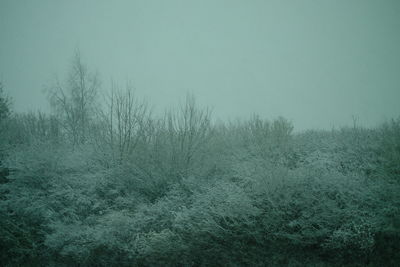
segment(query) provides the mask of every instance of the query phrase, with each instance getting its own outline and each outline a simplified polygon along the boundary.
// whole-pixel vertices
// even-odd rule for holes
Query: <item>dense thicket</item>
[[[184,104],[158,118],[152,115],[147,105],[137,99],[131,90],[119,90],[115,85],[104,107],[100,108],[96,92],[99,85],[96,75],[90,74],[77,56],[67,82],[56,86],[49,93],[54,110],[52,115],[39,113],[11,114],[6,98],[0,98],[1,137],[0,231],[0,261],[3,266],[35,265],[42,266],[189,266],[364,265],[400,265],[400,119],[393,120],[373,129],[355,127],[329,131],[308,131],[294,134],[292,125],[282,117],[270,122],[255,116],[246,121],[231,123],[212,123],[210,110],[198,108],[193,97],[188,96]]]

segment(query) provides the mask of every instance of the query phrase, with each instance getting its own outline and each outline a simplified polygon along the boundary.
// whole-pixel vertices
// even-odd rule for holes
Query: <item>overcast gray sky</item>
[[[200,104],[213,107],[215,118],[245,118],[256,112],[267,119],[282,115],[292,121],[297,129],[322,128],[351,124],[353,115],[358,117],[361,124],[369,126],[400,115],[400,0],[319,0],[283,1],[254,0],[230,1],[207,0],[77,1],[38,0],[34,1],[0,0],[0,77],[13,100],[16,111],[47,109],[47,102],[42,90],[56,74],[61,78],[65,77],[75,49],[79,48],[86,64],[101,74],[103,90],[108,90],[111,77],[121,83],[131,81],[138,93],[158,109],[174,105],[184,98],[186,92],[194,93]]]

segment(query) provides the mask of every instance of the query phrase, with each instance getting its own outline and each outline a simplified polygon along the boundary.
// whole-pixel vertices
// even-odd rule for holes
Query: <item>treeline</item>
[[[188,96],[185,103],[175,109],[166,111],[164,116],[154,116],[146,102],[139,99],[129,87],[120,91],[115,83],[105,103],[99,99],[99,77],[88,70],[77,53],[65,83],[57,82],[47,92],[52,108],[52,114],[37,113],[17,114],[12,112],[9,100],[0,91],[0,261],[2,266],[279,266],[331,266],[400,265],[400,119],[387,122],[374,129],[368,129],[358,126],[329,131],[310,131],[294,134],[292,124],[283,118],[270,121],[254,116],[246,121],[231,123],[212,123],[210,110],[197,107],[194,97]]]

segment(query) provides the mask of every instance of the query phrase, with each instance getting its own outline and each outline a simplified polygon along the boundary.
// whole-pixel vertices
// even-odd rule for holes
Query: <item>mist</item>
[[[243,1],[177,1],[18,1],[2,0],[0,8],[0,266],[139,266],[372,266],[400,266],[400,49],[400,2],[363,0]]]
[[[215,117],[223,120],[249,117],[255,113],[269,119],[282,116],[293,122],[296,130],[313,129],[328,129],[352,124],[354,116],[364,126],[374,126],[383,121],[399,115],[400,83],[400,35],[398,31],[400,24],[400,4],[396,1],[239,1],[118,1],[112,3],[108,1],[5,1],[0,3],[0,77],[9,95],[13,98],[15,109],[19,111],[48,110],[48,103],[43,90],[57,76],[64,78],[75,50],[79,49],[85,62],[100,73],[104,92],[110,91],[111,80],[131,83],[139,95],[144,97],[159,111],[183,101],[187,92],[193,93],[201,105],[213,107]]]

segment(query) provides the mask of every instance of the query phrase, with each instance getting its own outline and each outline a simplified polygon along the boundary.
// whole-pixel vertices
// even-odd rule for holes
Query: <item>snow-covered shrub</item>
[[[384,167],[384,171],[393,178],[398,181],[400,181],[400,117],[396,120],[392,120],[383,124],[378,130],[380,138],[379,139],[379,143],[378,153],[382,162]]]
[[[235,173],[236,179],[245,189],[248,195],[254,199],[255,206],[262,211],[259,221],[263,225],[259,228],[264,244],[271,246],[281,246],[281,250],[289,249],[293,252],[297,250],[306,251],[322,254],[336,250],[354,255],[364,255],[372,250],[374,246],[374,236],[382,226],[382,220],[383,213],[381,209],[385,204],[379,196],[379,190],[384,190],[383,185],[370,180],[364,176],[356,173],[344,174],[339,171],[318,168],[304,167],[293,170],[260,163],[260,161],[249,160],[236,163]]]
[[[254,117],[246,122],[212,124],[207,110],[198,110],[190,97],[180,110],[168,113],[164,118],[146,120],[140,140],[128,139],[134,142],[134,148],[122,154],[115,150],[114,135],[105,143],[102,134],[110,130],[104,122],[93,123],[101,130],[97,135],[85,135],[84,142],[71,143],[50,132],[50,118],[31,115],[15,119],[8,132],[15,132],[15,137],[9,134],[0,163],[8,169],[7,177],[0,186],[0,259],[4,265],[22,265],[26,264],[68,266],[205,266],[213,265],[244,266],[314,265],[356,263],[390,263],[395,259],[400,227],[400,187],[398,176],[399,121],[393,121],[377,129],[345,128],[339,130],[292,133],[292,125],[284,119],[269,121]],[[379,255],[384,255],[385,260],[378,261]]]

